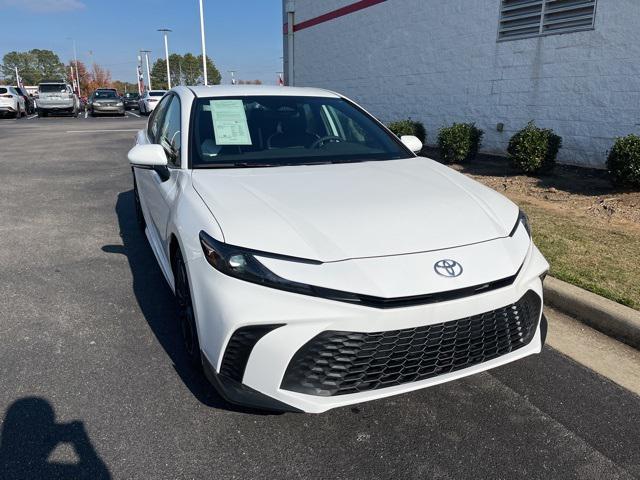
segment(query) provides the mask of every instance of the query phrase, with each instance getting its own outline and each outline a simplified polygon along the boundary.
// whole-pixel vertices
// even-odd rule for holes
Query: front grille
[[[457,320],[409,329],[371,333],[328,331],[319,334],[303,346],[290,361],[280,388],[292,391],[320,396],[329,396],[350,394],[409,383],[460,370],[479,364],[517,350],[530,342],[535,333],[541,308],[541,298],[531,290],[515,303],[486,313]]]

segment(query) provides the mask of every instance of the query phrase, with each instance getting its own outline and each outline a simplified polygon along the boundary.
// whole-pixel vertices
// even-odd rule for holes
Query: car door
[[[171,209],[177,194],[178,171],[180,167],[181,137],[181,126],[180,101],[177,95],[171,94],[162,99],[150,118],[147,138],[149,142],[161,145],[164,149],[167,156],[168,166],[168,173],[159,169],[139,169],[136,175],[147,212],[152,224],[153,233],[162,246],[166,246],[167,234],[167,227]]]

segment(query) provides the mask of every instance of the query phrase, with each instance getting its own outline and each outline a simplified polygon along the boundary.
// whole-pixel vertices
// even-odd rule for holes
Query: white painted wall
[[[455,121],[474,122],[485,131],[483,151],[504,153],[510,136],[532,119],[540,126],[553,128],[565,141],[558,159],[563,163],[602,167],[615,136],[640,132],[640,0],[598,0],[595,30],[497,43],[497,34],[500,0],[389,0],[382,4],[297,32],[295,39],[295,85],[330,88],[351,97],[385,122],[410,117],[424,122],[429,135],[428,143],[435,143],[438,128]],[[295,0],[297,23],[355,2],[351,0]],[[504,133],[496,132],[497,122],[505,123]]]

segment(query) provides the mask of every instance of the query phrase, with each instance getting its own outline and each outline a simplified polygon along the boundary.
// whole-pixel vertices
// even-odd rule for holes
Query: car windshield
[[[66,92],[66,85],[64,84],[44,84],[39,86],[39,91],[42,93],[62,93]]]
[[[196,101],[193,137],[192,164],[194,168],[218,168],[262,166],[297,165],[327,163],[346,163],[364,161],[401,159],[412,155],[396,137],[386,131],[370,116],[348,101],[338,98],[283,96],[246,96],[229,98],[201,98]]]
[[[163,91],[151,91],[147,94],[149,94],[149,96],[162,96],[166,93]]]
[[[103,90],[105,91],[96,91],[94,97],[94,98],[98,99],[111,98],[117,98],[116,92],[108,90]]]

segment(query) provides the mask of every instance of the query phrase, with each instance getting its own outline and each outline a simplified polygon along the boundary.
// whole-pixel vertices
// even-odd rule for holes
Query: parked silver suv
[[[64,82],[44,82],[39,84],[38,89],[39,96],[37,102],[37,112],[39,117],[47,116],[50,113],[70,113],[76,118],[80,109],[80,103],[78,97],[73,91],[70,85]]]

